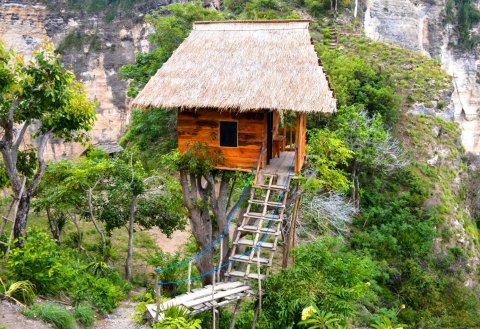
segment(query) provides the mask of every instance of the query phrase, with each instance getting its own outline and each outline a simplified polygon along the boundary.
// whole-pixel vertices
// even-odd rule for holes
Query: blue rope
[[[234,258],[225,263],[218,267],[197,276],[193,277],[189,279],[185,279],[176,281],[164,282],[160,281],[156,283],[159,285],[168,285],[181,284],[200,279],[213,273],[216,273],[230,264],[237,261],[243,256],[249,256],[253,252],[260,248],[265,241],[272,225],[273,224],[275,215],[278,213],[279,205],[277,205],[272,216],[272,218],[269,222],[267,229],[262,238],[253,248]],[[288,171],[287,177],[284,184],[283,189],[279,196],[278,202],[279,204],[282,200],[286,191],[286,187],[287,185],[293,169],[295,160],[295,155],[292,163]],[[295,154],[298,153],[296,149]]]
[[[239,207],[243,200],[250,185],[249,183],[254,173],[261,156],[263,149],[263,144],[262,146],[259,155],[254,165],[251,170],[247,180],[247,184],[245,186],[235,207],[233,212],[232,212],[230,217],[227,222],[227,226],[219,237],[203,250],[188,259],[172,265],[163,269],[155,269],[155,273],[161,273],[174,268],[181,266],[190,262],[198,259],[214,247],[221,241],[222,241],[229,232],[229,228],[234,219],[235,215],[239,208]]]

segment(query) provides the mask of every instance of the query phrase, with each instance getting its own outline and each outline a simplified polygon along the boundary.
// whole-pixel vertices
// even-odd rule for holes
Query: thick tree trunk
[[[18,211],[15,219],[14,232],[14,239],[18,239],[15,245],[19,247],[23,245],[23,240],[20,238],[25,236],[26,232],[26,227],[27,219],[30,207],[30,203],[31,195],[26,190],[21,197],[19,202]]]
[[[190,223],[194,237],[202,250],[211,245],[222,233],[227,232],[221,241],[222,246],[220,249],[220,243],[215,246],[203,255],[196,263],[198,270],[203,274],[211,272],[218,265],[213,263],[215,252],[222,249],[222,258],[220,263],[223,264],[227,261],[230,252],[229,247],[230,236],[228,230],[228,220],[234,215],[234,211],[239,203],[239,199],[230,209],[228,208],[230,186],[234,181],[232,175],[227,172],[221,173],[221,179],[216,179],[212,172],[202,175],[189,173],[185,171],[180,171],[180,181],[182,188],[184,203],[189,213]],[[203,284],[210,284],[212,279],[212,275],[206,275],[202,280]]]
[[[128,235],[128,246],[127,255],[125,263],[125,275],[127,280],[131,282],[132,275],[132,271],[131,266],[133,255],[133,242],[134,230],[135,216],[137,200],[137,196],[135,195],[132,199],[131,203],[129,220]]]

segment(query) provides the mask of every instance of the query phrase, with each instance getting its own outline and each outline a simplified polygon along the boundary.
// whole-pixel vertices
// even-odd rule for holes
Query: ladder
[[[247,209],[235,232],[232,250],[229,258],[229,262],[225,276],[225,281],[203,287],[160,303],[147,305],[147,313],[151,319],[155,321],[162,320],[164,316],[164,310],[172,306],[178,306],[188,309],[195,314],[255,295],[255,292],[248,281],[255,280],[259,282],[259,293],[261,297],[261,283],[269,273],[278,244],[278,242],[282,235],[282,229],[287,198],[290,187],[291,176],[287,173],[269,173],[262,169],[257,174],[248,203]]]
[[[232,250],[230,258],[233,261],[228,266],[225,276],[231,280],[236,279],[243,279],[245,284],[248,280],[264,280],[268,274],[272,265],[274,256],[278,246],[278,242],[282,235],[282,228],[288,192],[290,187],[290,176],[284,175],[266,173],[262,170],[257,175],[248,204],[246,212],[238,226],[234,237]]]

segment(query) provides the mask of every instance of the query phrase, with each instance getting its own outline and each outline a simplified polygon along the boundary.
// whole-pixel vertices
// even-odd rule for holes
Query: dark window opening
[[[238,131],[237,126],[237,122],[227,121],[221,121],[220,124],[220,146],[227,147],[237,147],[238,145],[238,140],[237,135]]]

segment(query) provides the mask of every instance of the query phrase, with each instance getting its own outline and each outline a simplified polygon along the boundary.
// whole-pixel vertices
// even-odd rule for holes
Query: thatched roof
[[[193,30],[165,64],[160,68],[133,102],[134,106],[146,108],[156,107],[186,109],[191,108],[218,108],[222,110],[251,111],[264,109],[285,110],[300,112],[333,112],[337,106],[311,41],[308,29],[309,23],[305,20],[289,20],[287,21],[244,21],[200,22],[194,23]]]

